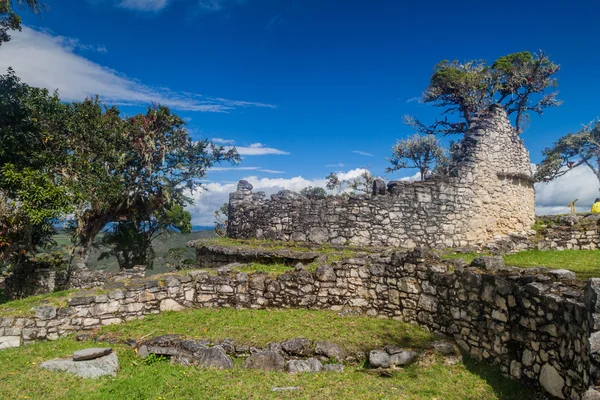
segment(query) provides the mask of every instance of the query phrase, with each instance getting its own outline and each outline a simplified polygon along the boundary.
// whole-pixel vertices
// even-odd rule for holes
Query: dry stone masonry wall
[[[481,244],[498,234],[527,230],[534,224],[534,195],[529,156],[527,151],[501,108],[494,107],[477,119],[461,143],[461,156],[456,166],[456,175],[440,179],[413,183],[398,181],[390,182],[383,192],[378,188],[372,197],[351,196],[347,198],[339,196],[318,200],[309,200],[291,191],[283,191],[266,199],[263,192],[253,193],[251,185],[241,180],[235,193],[230,194],[228,236],[235,238],[261,238],[322,243],[380,246],[398,246],[409,248],[422,245],[436,247],[461,247]]]
[[[583,283],[575,280],[573,272],[532,269],[503,268],[500,258],[482,258],[470,268],[458,262],[444,262],[416,250],[410,253],[391,252],[338,261],[329,266],[324,264],[311,273],[300,266],[275,278],[265,273],[246,274],[222,268],[216,276],[201,270],[149,280],[135,280],[128,284],[120,283],[100,294],[94,293],[72,297],[68,306],[61,308],[48,305],[37,307],[33,317],[0,317],[0,348],[17,346],[37,340],[54,339],[72,333],[139,318],[149,314],[195,307],[279,308],[302,307],[339,311],[352,310],[370,315],[401,319],[452,337],[461,348],[472,356],[500,366],[504,372],[525,383],[538,386],[559,399],[580,399],[598,375],[594,360],[600,361],[599,346],[595,343],[600,317],[600,280],[591,279],[585,288]]]

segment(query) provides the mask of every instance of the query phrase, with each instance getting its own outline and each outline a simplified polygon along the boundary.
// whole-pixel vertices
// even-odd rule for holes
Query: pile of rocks
[[[293,373],[314,372],[343,372],[345,366],[340,362],[359,362],[365,359],[366,355],[362,352],[353,353],[346,351],[335,343],[323,341],[312,342],[305,338],[295,338],[279,343],[269,343],[264,349],[235,343],[230,339],[214,342],[207,340],[192,340],[183,338],[178,335],[165,335],[143,341],[137,344],[137,352],[140,357],[145,358],[152,354],[159,356],[166,356],[170,358],[171,362],[186,365],[192,365],[204,368],[229,369],[234,366],[232,358],[245,358],[244,368]],[[415,360],[419,354],[415,351],[403,349],[396,346],[388,345],[382,350],[374,350],[369,352],[368,359],[370,365],[375,368],[386,368],[406,365]],[[438,342],[445,343],[446,349],[450,347],[454,355],[454,345],[448,342]]]
[[[71,358],[58,358],[43,362],[40,367],[45,369],[73,374],[83,378],[97,378],[103,376],[116,376],[119,366],[118,358],[111,348],[88,348],[74,353]]]

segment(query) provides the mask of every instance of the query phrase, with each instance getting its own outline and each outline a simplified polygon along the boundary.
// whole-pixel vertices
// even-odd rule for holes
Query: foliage
[[[45,10],[46,6],[38,0],[2,0],[0,3],[0,45],[4,42],[8,42],[11,38],[8,31],[14,30],[21,31],[21,18],[15,11],[15,5],[24,8],[28,8],[31,12],[38,13]]]
[[[317,187],[309,186],[304,188],[300,191],[300,195],[301,195],[309,199],[323,199],[327,197],[327,193],[325,189],[321,187]]]
[[[188,252],[188,248],[177,247],[179,248],[172,248],[167,251],[164,256],[165,259],[172,259],[175,263],[174,265],[175,269],[180,270],[185,266],[186,257]]]
[[[214,215],[215,220],[214,231],[218,236],[223,237],[227,235],[227,231],[229,212],[229,203],[225,203],[217,210],[215,210]]]
[[[116,257],[119,264],[120,269],[127,269],[141,264],[151,270],[156,255],[152,246],[152,242],[163,234],[171,233],[176,230],[182,233],[191,233],[191,214],[178,205],[174,205],[169,209],[157,211],[152,215],[142,215],[130,220],[115,222],[110,229],[103,237],[101,242],[102,246],[110,249],[101,254],[99,260],[112,256]]]
[[[50,95],[47,90],[32,87],[21,82],[11,68],[6,75],[0,75],[0,155],[0,259],[6,261],[23,252],[35,253],[35,248],[51,243],[50,236],[53,232],[52,223],[62,215],[71,211],[74,196],[63,184],[64,178],[55,167],[58,157],[52,138],[55,131],[61,131],[65,108],[56,94]]]
[[[557,92],[546,93],[548,89],[557,87],[557,81],[554,75],[559,71],[559,65],[553,63],[543,51],[536,55],[526,51],[507,55],[499,58],[490,66],[482,60],[472,60],[463,63],[445,60],[436,65],[428,87],[422,96],[422,101],[444,109],[442,114],[446,116],[442,119],[436,119],[432,125],[427,125],[412,116],[405,116],[405,122],[418,132],[428,134],[464,134],[469,128],[478,114],[486,110],[493,104],[500,104],[509,116],[514,115],[517,134],[521,133],[528,121],[530,111],[541,116],[545,108],[558,106],[562,103],[556,98]],[[449,120],[447,114],[456,115],[455,119]]]
[[[170,361],[170,358],[166,356],[162,355],[158,355],[154,353],[151,353],[143,359],[143,364],[146,365],[151,365],[162,362],[166,362]]]
[[[22,83],[11,70],[0,78],[0,138],[3,145],[0,149],[1,192],[0,239],[3,255],[8,246],[34,253],[35,247],[44,244],[43,235],[48,236],[53,221],[63,215],[72,214],[71,226],[73,237],[71,260],[77,248],[81,262],[86,263],[95,238],[108,224],[129,221],[147,234],[166,217],[176,220],[177,216],[167,215],[191,203],[190,193],[202,187],[199,179],[205,177],[207,169],[216,163],[239,160],[235,150],[227,150],[206,140],[194,141],[185,128],[185,122],[166,107],[156,106],[149,107],[146,113],[123,118],[117,108],[104,106],[95,98],[69,104],[62,104],[57,94],[50,95],[47,90],[35,88]],[[25,242],[17,248],[14,243],[16,239],[7,235],[12,232],[25,232]],[[184,231],[192,229],[189,219],[186,227],[177,222]]]
[[[387,168],[385,172],[391,172],[406,168],[416,168],[419,169],[421,181],[430,176],[434,166],[441,164],[445,164],[447,158],[446,153],[436,137],[430,135],[424,136],[415,133],[413,136],[397,141],[392,148],[392,156],[388,159],[392,166]]]
[[[595,121],[586,126],[577,133],[570,133],[558,140],[552,147],[546,148],[543,152],[544,158],[541,163],[537,165],[536,178],[539,181],[548,182],[567,173],[574,168],[583,165],[589,167],[597,177],[600,184],[600,121]]]

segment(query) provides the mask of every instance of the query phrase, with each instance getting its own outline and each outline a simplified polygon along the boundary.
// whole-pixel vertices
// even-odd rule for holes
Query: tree
[[[343,180],[335,173],[330,173],[326,178],[326,187],[330,190],[335,190],[339,193],[347,189],[355,193],[360,193],[368,195],[372,195],[372,189],[375,178],[368,169],[363,169],[358,177]]]
[[[146,113],[120,120],[119,111],[114,108],[102,110],[97,100],[89,100],[73,107],[72,125],[69,134],[76,138],[84,135],[97,134],[97,143],[74,144],[78,149],[72,173],[79,178],[72,181],[85,196],[76,208],[74,226],[74,232],[79,250],[80,263],[86,263],[95,237],[109,223],[122,220],[135,221],[139,215],[150,216],[162,210],[168,210],[175,206],[184,206],[193,202],[188,194],[201,188],[200,179],[205,177],[207,169],[216,163],[227,161],[237,162],[239,158],[235,149],[227,150],[206,140],[193,141],[184,126],[185,122],[166,107],[156,106],[149,107]]]
[[[53,138],[54,132],[61,132],[64,126],[65,108],[56,94],[52,95],[46,90],[32,87],[21,82],[11,68],[6,75],[0,75],[0,156],[0,260],[19,262],[26,257],[35,257],[37,247],[50,244],[53,231],[53,223],[63,215],[73,211],[74,194],[64,185],[64,177],[57,168],[58,153]]]
[[[324,188],[308,186],[308,187],[303,188],[300,192],[300,196],[301,195],[309,199],[323,199],[327,197],[327,193]]]
[[[474,119],[479,113],[488,109],[490,105],[497,103],[502,106],[509,116],[514,115],[516,130],[520,135],[528,121],[530,111],[541,116],[545,108],[558,106],[562,103],[556,98],[557,92],[546,93],[548,89],[556,87],[557,83],[555,76],[560,67],[554,63],[542,52],[533,55],[526,51],[500,57],[490,66],[483,61],[470,61],[463,63],[445,60],[436,65],[428,87],[422,97],[422,101],[444,109],[441,115],[447,115],[442,119],[436,119],[432,125],[427,125],[412,116],[405,116],[405,123],[414,128],[417,132],[425,134],[464,134],[470,127]],[[456,115],[455,119],[449,120],[448,115]]]
[[[28,9],[37,14],[45,10],[46,6],[38,0],[0,0],[0,45],[4,42],[8,42],[11,38],[8,31],[14,30],[21,31],[21,18],[15,11],[15,6]]]
[[[113,256],[117,258],[120,269],[128,269],[138,265],[144,265],[151,270],[155,257],[155,253],[151,243],[159,237],[176,231],[187,233],[191,233],[191,214],[179,205],[174,205],[173,208],[157,211],[152,215],[139,215],[136,219],[121,221],[113,224],[110,229],[102,238],[101,245],[109,250],[102,253],[99,259],[103,259]]]
[[[215,221],[214,230],[218,236],[223,237],[227,235],[228,218],[229,212],[229,203],[224,203],[219,209],[214,212]]]
[[[536,178],[539,181],[548,182],[556,178],[564,175],[574,168],[584,165],[592,170],[600,183],[600,121],[595,121],[584,127],[578,133],[570,133],[558,140],[552,147],[546,148],[543,152],[544,158],[541,163],[537,165]]]
[[[433,171],[433,167],[446,161],[446,153],[436,137],[431,135],[425,136],[414,134],[413,136],[397,141],[392,148],[392,155],[388,160],[393,166],[386,168],[386,172],[392,172],[407,168],[415,168],[419,170],[421,180],[425,180],[428,175]]]
[[[190,193],[201,188],[200,180],[211,166],[222,161],[235,162],[239,159],[235,150],[227,150],[206,140],[194,141],[185,128],[183,120],[161,105],[149,107],[146,113],[124,119],[117,108],[104,106],[95,98],[69,104],[62,103],[57,94],[51,95],[47,91],[22,83],[10,69],[8,74],[0,76],[0,179],[0,189],[9,218],[3,218],[1,231],[25,232],[23,223],[33,228],[32,222],[41,221],[50,228],[54,219],[66,214],[72,215],[71,224],[74,244],[71,259],[86,264],[95,238],[108,224],[126,221],[146,224],[177,206],[183,207],[191,202]],[[39,242],[28,245],[30,253]],[[0,233],[5,243],[6,233]]]
[[[165,258],[174,260],[175,264],[175,269],[179,270],[183,269],[184,265],[186,265],[185,261],[189,250],[188,248],[170,248],[165,254]]]

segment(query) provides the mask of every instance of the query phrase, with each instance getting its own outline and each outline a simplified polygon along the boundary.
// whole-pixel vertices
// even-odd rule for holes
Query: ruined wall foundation
[[[534,193],[529,154],[500,107],[492,107],[489,112],[477,119],[462,141],[459,159],[456,163],[455,176],[419,182],[394,181],[389,183],[385,194],[374,193],[373,197],[349,196],[337,196],[319,200],[309,200],[291,191],[283,191],[267,200],[263,192],[253,193],[251,185],[241,180],[236,192],[230,195],[228,235],[233,238],[263,238],[292,241],[370,246],[398,246],[408,248],[419,246],[446,247],[460,247],[483,244],[487,240],[499,234],[527,230],[534,224]]]
[[[301,307],[339,311],[352,310],[369,315],[400,319],[453,338],[462,349],[473,357],[497,365],[508,375],[526,384],[539,387],[556,398],[580,400],[599,375],[595,362],[600,359],[600,279],[592,279],[586,284],[575,280],[573,272],[561,270],[504,268],[498,258],[482,258],[469,267],[459,262],[443,261],[419,250],[409,253],[393,252],[337,261],[330,265],[323,265],[311,272],[300,266],[275,278],[264,273],[249,274],[222,269],[216,277],[207,271],[192,271],[186,274],[165,276],[152,280],[135,280],[99,294],[75,295],[64,308],[46,305],[35,308],[35,317],[0,317],[0,348],[14,347],[36,340],[52,340],[72,333],[139,318],[145,315],[200,307],[273,308]]]

